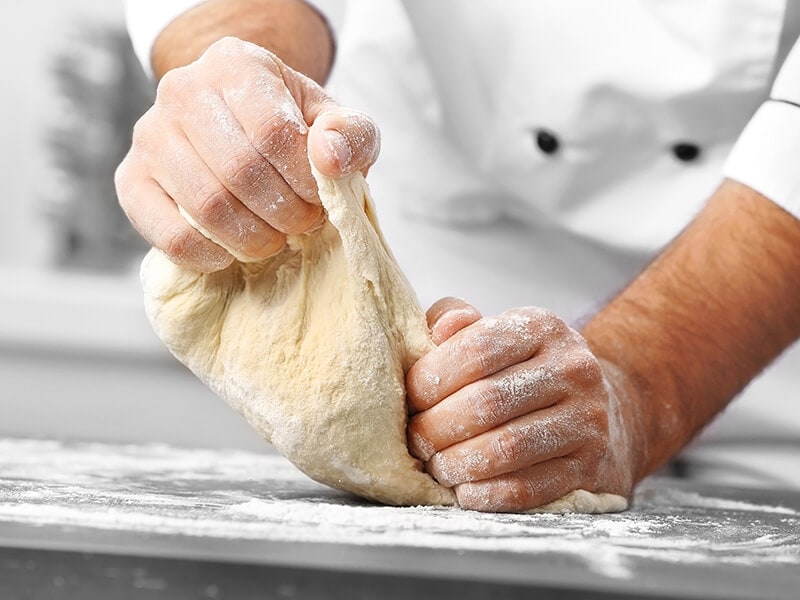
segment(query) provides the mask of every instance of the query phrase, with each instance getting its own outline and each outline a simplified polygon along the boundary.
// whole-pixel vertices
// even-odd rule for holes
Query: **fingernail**
[[[338,165],[340,171],[346,172],[349,167],[352,160],[352,151],[349,144],[344,136],[338,130],[325,130],[324,134],[328,144],[329,157]]]

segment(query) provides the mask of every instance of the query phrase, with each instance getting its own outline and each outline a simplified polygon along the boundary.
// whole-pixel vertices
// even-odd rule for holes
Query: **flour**
[[[446,553],[466,553],[495,558],[509,554],[524,556],[531,565],[546,565],[557,559],[612,579],[634,579],[639,564],[662,563],[705,566],[730,565],[756,569],[771,565],[800,566],[800,514],[791,508],[728,499],[652,484],[639,493],[630,512],[610,515],[492,514],[466,511],[450,507],[389,507],[370,504],[312,482],[279,456],[234,452],[185,450],[163,446],[110,446],[99,444],[64,444],[26,440],[1,440],[0,445],[0,522],[52,529],[55,540],[79,531],[81,539],[108,539],[107,532],[136,534],[137,538],[169,540],[197,552],[197,538],[214,539],[236,556],[244,541],[278,544],[286,542],[315,544],[316,552],[338,555],[342,546],[385,548],[433,549]]]
[[[508,373],[504,372],[497,376],[490,378],[496,385],[508,407],[514,411],[524,407],[528,403],[530,398],[543,395],[552,390],[558,382],[551,367],[547,366],[540,366],[533,368],[520,368],[512,370]]]
[[[724,510],[745,511],[751,511],[761,513],[769,513],[800,516],[800,512],[781,506],[774,506],[737,501],[721,498],[705,497],[696,493],[679,490],[671,490],[660,494],[651,500],[657,504],[670,504],[679,503],[683,506]]]

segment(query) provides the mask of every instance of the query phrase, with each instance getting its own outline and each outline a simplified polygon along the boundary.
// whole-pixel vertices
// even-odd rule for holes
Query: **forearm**
[[[188,64],[196,59],[213,43],[223,37],[232,36],[255,43],[273,52],[292,68],[307,75],[319,83],[323,83],[329,75],[334,53],[334,43],[329,29],[322,16],[302,0],[209,0],[188,11],[174,20],[161,32],[152,49],[151,60],[154,73],[158,79],[171,69]]]
[[[717,191],[702,212],[671,246],[612,302],[589,322],[583,332],[596,356],[617,366],[626,376],[631,410],[637,424],[639,462],[635,475],[637,481],[659,467],[688,442],[717,413],[800,334],[800,222],[758,193],[736,182],[726,181]]]

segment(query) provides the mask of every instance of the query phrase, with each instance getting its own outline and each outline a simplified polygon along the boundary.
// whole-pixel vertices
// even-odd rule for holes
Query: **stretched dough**
[[[252,262],[238,260],[222,272],[202,274],[178,267],[154,249],[144,259],[141,271],[147,314],[156,332],[177,358],[249,421],[275,448],[315,481],[381,502],[396,505],[455,505],[455,493],[434,481],[408,453],[406,442],[407,421],[404,374],[419,357],[433,348],[425,316],[380,232],[366,183],[360,173],[338,181],[314,173],[329,218],[322,228],[308,235],[289,236],[285,250],[267,260]],[[554,511],[598,509],[596,505],[570,503],[571,496],[553,503]]]
[[[321,198],[330,218],[322,228],[308,235],[289,236],[287,247],[277,255],[261,262],[235,262],[221,273],[201,274],[176,266],[155,249],[146,256],[141,269],[147,313],[155,330],[176,357],[248,420],[275,448],[316,481],[385,503],[403,505],[455,503],[454,492],[436,483],[408,453],[406,442],[406,408],[404,374],[412,364],[432,347],[423,311],[380,234],[364,178],[359,173],[337,182],[317,175]]]

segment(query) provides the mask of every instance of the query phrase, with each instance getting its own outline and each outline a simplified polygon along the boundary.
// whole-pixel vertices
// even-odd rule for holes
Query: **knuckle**
[[[114,178],[114,182],[118,204],[121,209],[135,229],[141,233],[142,229],[139,223],[138,206],[136,199],[136,192],[132,189],[134,184],[129,179],[127,172],[127,166],[122,162],[115,171]]]
[[[239,57],[245,50],[245,43],[241,40],[233,36],[225,36],[213,42],[200,57],[200,61],[213,66],[229,64],[234,57]]]
[[[130,158],[128,154],[116,168],[114,172],[113,181],[120,205],[124,207],[128,201],[128,185]]]
[[[253,135],[253,145],[263,156],[286,160],[286,150],[296,148],[304,144],[305,131],[301,129],[300,125],[293,115],[285,110],[276,112],[257,126]]]
[[[525,445],[519,437],[508,431],[502,431],[497,434],[491,442],[490,447],[492,453],[500,464],[515,465],[524,457],[526,450]]]
[[[608,403],[605,394],[591,393],[589,394],[576,394],[573,402],[569,405],[567,414],[572,422],[585,424],[580,430],[580,439],[588,441],[592,443],[597,440],[599,436],[607,436],[609,429]]]
[[[163,127],[158,127],[157,123],[158,119],[158,115],[155,107],[150,107],[135,123],[131,132],[131,147],[139,151],[146,148],[150,145],[150,141],[159,130],[163,130]]]
[[[531,318],[532,323],[538,333],[542,334],[552,338],[561,338],[566,336],[570,329],[566,322],[554,312],[548,309],[536,308],[534,314]]]
[[[449,362],[453,364],[462,364],[466,361],[471,362],[480,374],[487,374],[495,371],[494,364],[499,356],[503,356],[513,344],[513,341],[502,336],[498,338],[496,332],[492,330],[495,326],[493,319],[483,319],[478,327],[465,335],[453,339],[455,343],[447,345]]]
[[[570,379],[581,384],[584,388],[592,388],[601,386],[604,380],[604,375],[601,367],[595,356],[587,349],[577,349],[572,355],[564,364],[565,369]]]
[[[242,59],[256,59],[268,63],[275,63],[276,59],[274,54],[265,48],[256,44],[248,42],[237,37],[228,35],[221,38],[209,46],[202,56],[201,60],[217,63],[221,63],[224,68],[228,68],[232,59],[237,59],[240,63]]]
[[[596,395],[586,397],[581,403],[574,406],[571,411],[572,420],[576,422],[584,422],[587,426],[581,430],[581,439],[587,440],[590,445],[594,445],[607,438],[609,431],[610,424],[607,406],[606,399]]]
[[[160,80],[156,90],[156,104],[163,104],[166,100],[170,100],[184,97],[192,86],[192,80],[190,67],[179,67],[166,72]]]
[[[183,227],[173,227],[167,233],[160,247],[163,252],[167,255],[169,259],[177,264],[184,264],[189,263],[193,259],[196,248],[201,241],[198,238],[199,234],[194,229],[187,225]]]
[[[148,137],[150,116],[152,113],[152,109],[150,109],[141,116],[135,123],[132,128],[131,135],[131,143],[132,147],[137,147],[141,145],[144,140]]]
[[[472,418],[477,425],[483,427],[497,425],[503,422],[503,400],[497,390],[491,387],[485,387],[481,386],[475,391],[471,402]]]
[[[211,55],[221,54],[225,56],[229,55],[232,51],[237,51],[241,49],[242,42],[238,39],[232,36],[225,36],[213,43],[208,49],[208,53]]]
[[[253,190],[259,187],[266,169],[266,162],[263,157],[252,151],[247,149],[243,149],[232,153],[223,160],[221,167],[222,175],[226,182],[234,189],[249,190]]]
[[[224,222],[230,217],[233,211],[232,203],[229,193],[220,187],[215,185],[212,185],[200,190],[197,197],[196,214],[196,218],[201,222],[205,224],[216,224]]]
[[[143,185],[140,177],[140,173],[130,154],[115,168],[113,181],[119,206],[137,231],[143,232],[138,222],[147,208],[142,206]]]
[[[549,365],[522,365],[521,368],[511,369],[496,378],[495,383],[499,393],[503,395],[504,403],[511,406],[512,410],[518,410],[534,401],[541,399],[549,393],[554,393],[563,386],[556,368]]]

